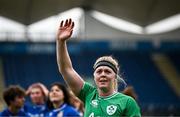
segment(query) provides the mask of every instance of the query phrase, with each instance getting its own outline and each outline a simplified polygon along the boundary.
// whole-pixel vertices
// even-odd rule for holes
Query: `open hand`
[[[64,41],[70,38],[73,32],[74,22],[70,19],[66,19],[65,23],[64,25],[64,21],[61,21],[59,29],[58,28],[57,39],[59,41]]]

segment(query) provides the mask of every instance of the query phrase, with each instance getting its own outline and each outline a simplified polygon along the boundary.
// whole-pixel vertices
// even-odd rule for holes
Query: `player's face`
[[[57,102],[64,101],[64,96],[63,92],[59,87],[55,85],[55,86],[52,87],[49,93],[49,97],[51,102]]]
[[[32,88],[30,94],[31,101],[35,104],[43,104],[44,102],[44,96],[42,90],[40,88],[36,87],[37,88]]]
[[[10,102],[12,103],[10,104],[16,108],[20,108],[19,109],[23,107],[25,100],[24,96],[16,96],[14,100],[15,101]]]
[[[94,79],[96,84],[98,88],[103,90],[103,89],[107,90],[107,91],[112,89],[113,88],[114,88],[115,79],[116,75],[112,69],[106,66],[101,66],[97,68],[94,72]]]

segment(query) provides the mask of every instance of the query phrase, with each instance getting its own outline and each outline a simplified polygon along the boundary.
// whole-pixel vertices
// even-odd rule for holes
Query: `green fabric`
[[[137,117],[135,116],[139,117],[141,116],[140,111],[140,109],[137,104],[135,100],[132,98],[121,93],[117,92],[110,96],[106,97],[101,97],[99,96],[96,88],[89,84],[90,83],[85,82],[84,86],[83,87],[80,92],[79,96],[78,97],[84,102],[85,106],[85,111],[84,116],[87,117],[95,117],[99,116],[104,117],[104,116],[108,117],[110,116],[115,117],[120,116]]]

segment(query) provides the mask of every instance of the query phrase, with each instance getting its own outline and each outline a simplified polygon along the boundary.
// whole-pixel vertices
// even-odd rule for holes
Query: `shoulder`
[[[135,99],[130,96],[128,96],[124,94],[120,93],[121,96],[123,101],[122,106],[124,106],[125,111],[125,115],[128,116],[137,116],[137,117],[141,116],[140,109],[140,108]]]
[[[5,108],[1,113],[0,111],[0,116],[10,116],[11,114],[9,110],[7,109],[9,108]]]
[[[84,82],[84,84],[78,96],[84,103],[86,99],[86,98],[96,92],[97,92],[97,91],[96,87],[92,86],[90,83],[86,82]]]
[[[111,99],[112,100],[115,102],[120,104],[124,106],[125,108],[127,105],[136,104],[136,101],[131,97],[121,93],[118,92],[112,96]]]
[[[0,116],[8,116],[9,114],[9,112],[7,108],[5,109],[1,112],[0,111]]]
[[[117,93],[117,97],[115,97],[119,99],[120,100],[116,103],[119,103],[122,109],[126,111],[124,111],[125,113],[125,115],[129,116],[133,115],[137,116],[136,115],[139,117],[140,115],[140,109],[137,103],[134,99],[134,98],[131,97],[121,93]]]
[[[83,89],[88,89],[93,90],[97,88],[95,87],[91,84],[87,82],[84,82],[84,84],[82,88]]]
[[[18,116],[26,116],[26,113],[22,110],[20,110],[18,114]]]
[[[79,94],[79,95],[84,94],[89,94],[89,93],[94,91],[98,89],[91,84],[87,82],[84,82],[83,86]]]
[[[73,107],[74,106],[68,105],[63,109],[65,110],[74,112],[75,111],[77,110]]]
[[[115,99],[116,98],[127,100],[130,99],[131,101],[132,97],[129,96],[119,92],[118,91],[115,95]]]
[[[126,95],[122,93],[119,93],[118,91],[118,96],[125,100],[127,100],[129,103],[129,101],[132,102],[136,102],[135,99],[130,96]]]
[[[73,106],[69,105],[67,105],[65,109],[64,107],[64,116],[79,116],[80,114]]]
[[[46,105],[29,105],[27,106],[28,105],[24,106],[23,110],[25,111],[27,115],[35,115],[33,116],[37,115],[35,116],[39,115],[37,116],[44,115],[49,111]]]
[[[7,108],[3,110],[0,114],[0,116],[12,116],[12,114]],[[22,110],[20,110],[17,115],[18,116],[26,116],[25,112]]]

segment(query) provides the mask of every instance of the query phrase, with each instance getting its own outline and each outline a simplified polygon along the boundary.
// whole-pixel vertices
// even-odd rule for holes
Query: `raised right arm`
[[[71,89],[76,95],[78,95],[84,83],[84,81],[79,75],[73,68],[70,57],[68,52],[67,47],[66,41],[70,38],[73,32],[74,23],[71,19],[67,19],[63,25],[63,21],[61,21],[60,27],[59,27],[57,35],[56,45],[56,49],[57,61],[59,70],[65,81]]]

